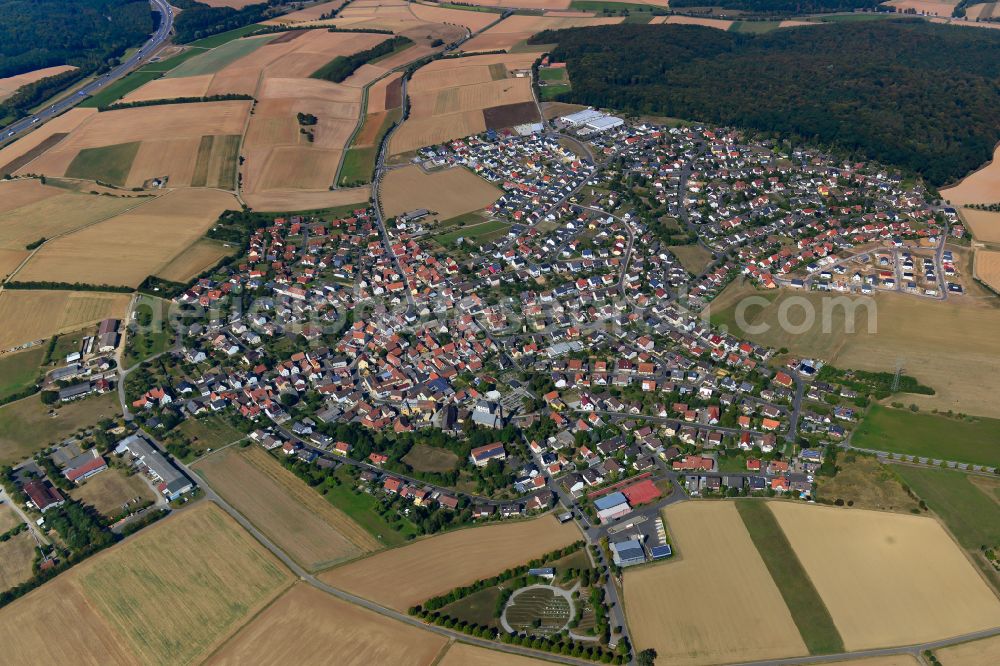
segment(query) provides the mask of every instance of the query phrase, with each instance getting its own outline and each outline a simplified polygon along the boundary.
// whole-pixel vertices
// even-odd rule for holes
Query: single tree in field
[[[654,666],[657,653],[655,649],[651,648],[647,648],[638,653],[637,658],[637,662],[639,666]]]

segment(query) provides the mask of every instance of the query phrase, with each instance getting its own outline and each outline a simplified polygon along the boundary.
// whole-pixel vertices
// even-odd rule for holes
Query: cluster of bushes
[[[885,372],[875,372],[859,370],[843,370],[827,364],[817,374],[818,380],[841,384],[859,393],[872,395],[877,401],[893,395],[892,387],[896,379],[895,373]],[[928,395],[935,395],[935,389],[921,384],[916,378],[908,375],[900,374],[898,380],[898,392]]]

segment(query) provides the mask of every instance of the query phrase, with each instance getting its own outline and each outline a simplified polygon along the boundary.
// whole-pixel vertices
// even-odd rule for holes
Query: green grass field
[[[614,14],[626,10],[631,13],[635,12],[652,14],[654,9],[660,10],[660,13],[667,13],[660,8],[656,8],[650,5],[624,2],[617,2],[602,0],[573,0],[570,5],[570,9],[574,11],[584,11],[601,12],[608,11]]]
[[[135,333],[129,332],[127,340],[124,362],[126,369],[150,357],[166,350],[169,346],[173,337],[167,318],[170,304],[162,299],[146,295],[140,295],[135,306],[137,320],[142,330],[137,329]]]
[[[442,608],[441,613],[458,619],[476,623],[484,626],[499,627],[499,618],[494,617],[494,610],[500,595],[500,588],[493,586],[471,594]]]
[[[353,145],[345,152],[338,182],[342,186],[350,186],[370,183],[374,172],[378,149],[385,135],[395,123],[400,120],[402,112],[397,108],[389,111],[383,119],[371,145]],[[358,134],[364,133],[365,129],[363,125]],[[371,116],[366,116],[365,123],[370,121]]]
[[[124,96],[151,81],[161,76],[161,71],[151,71],[139,70],[111,84],[94,95],[80,103],[79,107],[95,108],[109,105]]]
[[[57,442],[81,428],[92,426],[102,419],[120,417],[120,406],[115,392],[83,399],[52,407],[42,404],[40,396],[36,395],[0,407],[0,465],[14,464],[31,456],[37,451]],[[54,408],[54,417],[48,414]]]
[[[197,457],[209,449],[216,449],[241,439],[246,435],[233,427],[220,415],[214,414],[210,416],[186,419],[177,429],[191,440],[192,458]]]
[[[0,356],[0,401],[33,385],[40,375],[40,367],[44,359],[47,346],[43,344],[16,353]]]
[[[188,46],[199,48],[214,48],[236,39],[246,36],[261,29],[260,24],[253,24],[200,39],[190,43]]]
[[[557,68],[539,68],[539,79],[543,81],[562,81],[566,79],[566,69],[561,67]]]
[[[95,148],[86,148],[81,150],[72,161],[66,171],[66,177],[98,181],[123,187],[133,163],[141,142],[130,142]]]
[[[370,183],[377,155],[377,148],[373,146],[364,147],[351,147],[344,155],[339,182],[340,186],[350,186]]]
[[[407,541],[407,537],[415,537],[418,533],[414,525],[407,520],[402,520],[402,529],[398,531],[384,518],[377,511],[378,501],[374,496],[366,493],[357,494],[352,491],[356,483],[344,466],[335,471],[342,484],[331,489],[323,496],[334,506],[344,512],[354,521],[377,538],[388,547],[399,545]]]
[[[568,84],[551,84],[539,88],[540,98],[543,101],[551,101],[557,98],[558,96],[571,90],[571,86]]]
[[[977,484],[993,484],[993,497],[989,495],[990,487],[977,487],[969,475],[952,470],[921,468],[895,464],[892,468],[914,492],[927,503],[928,507],[938,514],[961,545],[969,549],[978,549],[981,545],[1000,546],[1000,505],[995,494],[1000,487],[1000,480],[988,479],[976,480]]]
[[[489,241],[504,235],[509,227],[508,223],[498,220],[492,220],[473,226],[457,228],[452,231],[434,237],[434,241],[447,248],[453,247],[457,238],[464,238],[466,242],[480,243]]]
[[[992,466],[1000,466],[1000,420],[973,416],[966,420],[874,405],[853,435],[852,444],[859,447],[904,454]]]
[[[812,654],[823,654],[844,652],[843,642],[829,612],[773,514],[765,502],[757,500],[736,501],[737,509],[756,547],[778,587],[806,645]]]
[[[277,35],[266,35],[244,39],[234,39],[197,55],[172,68],[165,76],[169,78],[179,78],[209,74],[213,74],[239,59],[248,55],[273,40]]]

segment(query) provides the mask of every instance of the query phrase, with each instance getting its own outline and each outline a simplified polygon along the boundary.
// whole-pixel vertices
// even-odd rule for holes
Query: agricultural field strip
[[[823,601],[769,508],[769,503],[755,500],[737,501],[736,507],[750,536],[783,597],[805,643],[813,654],[839,653],[844,651],[844,645],[831,616]]]

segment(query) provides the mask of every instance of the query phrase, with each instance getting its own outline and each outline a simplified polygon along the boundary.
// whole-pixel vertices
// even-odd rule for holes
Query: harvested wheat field
[[[130,298],[128,294],[117,293],[21,290],[5,289],[0,295],[0,321],[4,322],[0,329],[0,349],[6,349],[27,342],[49,337],[54,334],[73,331],[107,318],[123,318]]]
[[[40,180],[34,179],[20,179],[18,180],[0,181],[0,214],[47,199],[62,192],[61,190],[41,184]]]
[[[130,164],[91,164],[95,170],[125,170],[127,187],[135,187],[152,178],[167,177],[171,186],[189,186],[199,154],[199,141],[206,135],[242,135],[251,104],[247,101],[224,101],[143,107],[103,112],[91,117],[62,141],[19,171],[58,176],[66,175],[71,166],[79,164],[78,156],[82,150],[99,149],[139,142],[138,154],[133,154]],[[108,152],[108,159],[117,158],[117,153]]]
[[[233,195],[215,190],[186,189],[176,190],[120,215],[46,243],[17,274],[19,281],[50,281],[136,286],[149,275],[155,275],[206,232],[225,210],[239,208]],[[102,257],[113,257],[114,261],[98,260]]]
[[[59,142],[64,135],[74,130],[87,120],[99,112],[94,108],[81,108],[77,107],[48,122],[20,139],[0,149],[0,176],[9,173],[13,174]],[[31,172],[31,168],[25,171]]]
[[[908,10],[913,10],[918,13],[922,14],[945,17],[950,17],[954,8],[958,3],[958,0],[891,0],[883,3],[885,6],[894,7],[899,13]]]
[[[979,249],[975,252],[975,276],[1000,294],[1000,251]]]
[[[60,235],[115,216],[128,210],[149,203],[153,198],[125,198],[78,193],[55,187],[41,186],[47,198],[0,213],[0,249],[23,250],[25,246],[42,238],[52,239]],[[0,185],[0,198],[4,195],[6,182]]]
[[[994,299],[949,298],[945,301],[921,299],[905,294],[883,293],[872,298],[852,300],[844,297],[836,303],[855,304],[854,332],[850,333],[844,306],[835,303],[831,318],[817,317],[816,325],[804,332],[791,333],[783,330],[778,321],[778,312],[790,297],[807,299],[819,314],[823,311],[822,294],[784,291],[772,296],[774,302],[757,313],[751,312],[749,324],[769,326],[763,334],[738,332],[731,315],[741,297],[762,293],[737,279],[712,303],[712,320],[729,324],[733,331],[755,342],[776,348],[786,347],[792,354],[821,358],[839,367],[893,372],[896,358],[903,358],[905,372],[936,391],[935,395],[906,395],[906,402],[918,404],[921,409],[952,410],[972,415],[1000,417],[1000,404],[992,397],[1000,393],[1000,311]],[[794,314],[789,317],[797,325],[800,315]],[[824,333],[822,320],[829,324],[829,332]]]
[[[570,6],[572,0],[468,0],[467,4],[488,7],[541,10],[567,10]],[[645,4],[641,2],[636,4]]]
[[[218,507],[206,502],[168,519],[139,537],[99,555],[73,571],[73,578],[97,612],[103,616],[116,634],[124,639],[141,662],[149,664],[185,663],[206,654],[256,611],[262,608],[291,582],[291,575],[279,562]]]
[[[324,582],[391,608],[402,611],[431,597],[489,576],[575,542],[581,537],[580,532],[573,523],[560,524],[551,514],[537,519],[464,529],[425,539],[369,557],[326,572],[321,577]]]
[[[655,17],[649,22],[652,24],[663,24],[696,25],[719,29],[725,31],[729,30],[733,26],[733,21],[729,20],[672,15]]]
[[[268,192],[250,195],[246,194],[242,197],[252,209],[259,212],[291,212],[323,209],[355,204],[361,207],[366,206],[371,196],[371,189],[369,185],[359,187],[349,188],[340,188],[333,190],[309,191],[287,189],[283,190],[273,190]]]
[[[996,2],[985,2],[971,5],[966,8],[966,17],[971,20],[996,18],[1000,17],[1000,3]]]
[[[993,160],[967,176],[954,186],[941,190],[941,197],[955,205],[991,203],[1000,203],[1000,144],[993,154]],[[975,212],[963,208],[962,213]]]
[[[410,114],[390,140],[390,153],[397,154],[483,132],[487,127],[483,112],[494,107],[533,101],[530,78],[494,78],[502,72],[508,74],[512,70],[530,67],[533,58],[531,54],[494,54],[436,61],[418,70],[409,84]]]
[[[169,518],[135,538],[100,553],[0,611],[0,637],[10,659],[23,662],[124,663],[162,664],[194,662],[211,651],[247,618],[270,602],[292,579],[288,571],[214,504],[206,502]]]
[[[213,488],[299,563],[311,570],[323,568],[380,548],[381,544],[370,534],[277,462],[266,451],[254,446],[246,449],[229,448],[196,464],[197,471],[206,478]]]
[[[848,650],[911,644],[938,640],[1000,625],[1000,601],[936,520],[918,516],[780,502],[769,504],[781,527],[828,608]]]
[[[70,71],[75,70],[76,66],[62,65],[40,69],[4,78],[0,78],[0,103],[15,94],[21,87],[32,84],[47,78]]]
[[[218,263],[223,258],[233,254],[239,249],[219,241],[207,238],[201,238],[178,255],[173,260],[157,273],[157,277],[174,282],[186,282]]]
[[[479,31],[498,19],[497,15],[492,13],[446,8],[433,5],[422,4],[414,2],[409,5],[410,11],[415,18],[428,23],[449,23],[464,26],[474,33]]]
[[[293,587],[241,630],[208,660],[209,664],[286,663],[295,664],[319,664],[334,661],[337,665],[402,664],[417,666],[430,666],[447,642],[445,637],[390,619],[338,599],[309,585],[301,583]]]
[[[949,666],[980,666],[984,664],[995,664],[1000,663],[1000,636],[995,636],[990,638],[943,648],[933,651],[940,662]]]
[[[626,571],[624,577],[624,605],[636,649],[655,648],[660,659],[672,664],[701,665],[797,656],[808,652],[781,595],[732,503],[712,502],[685,502],[667,507],[663,516],[680,556],[680,560]]]
[[[512,15],[461,45],[461,50],[468,52],[502,50],[508,50],[535,34],[545,30],[556,30],[569,28],[616,24],[624,22],[624,17],[561,17],[530,15]]]
[[[915,656],[908,654],[896,654],[886,656],[841,660],[843,661],[823,662],[837,666],[923,666],[923,662],[919,661]]]
[[[399,107],[401,103],[401,83],[402,73],[394,73],[376,82],[368,89],[367,108],[367,113],[374,113]]]
[[[460,215],[485,208],[497,200],[501,193],[497,188],[465,168],[458,167],[426,174],[419,166],[411,165],[388,172],[383,181],[380,192],[385,216],[394,216],[421,208],[431,211],[430,220],[442,221]]]
[[[163,78],[155,79],[143,85],[122,98],[122,103],[155,100],[165,100],[183,97],[201,97],[206,95],[209,86],[214,78],[212,74],[175,78]]]
[[[448,649],[444,656],[437,662],[437,666],[547,666],[553,662],[518,655],[504,653],[467,644],[455,642]]]
[[[5,657],[12,663],[68,663],[101,666],[108,664],[139,664],[138,660],[128,648],[124,638],[111,631],[109,624],[100,616],[82,593],[74,571],[60,576],[0,610],[0,641],[4,645]]]
[[[29,580],[32,576],[32,565],[36,552],[35,542],[31,534],[26,530],[0,543],[0,590],[7,590]]]

